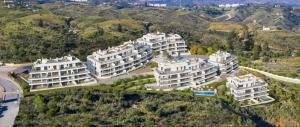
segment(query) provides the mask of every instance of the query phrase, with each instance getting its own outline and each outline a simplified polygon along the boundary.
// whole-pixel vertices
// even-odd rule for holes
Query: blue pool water
[[[214,96],[216,94],[215,91],[193,91],[193,94],[200,95],[210,96]]]

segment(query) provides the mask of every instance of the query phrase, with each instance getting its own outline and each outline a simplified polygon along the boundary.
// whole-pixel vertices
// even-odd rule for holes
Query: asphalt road
[[[249,69],[249,70],[258,72],[268,77],[278,80],[290,83],[299,84],[300,84],[300,79],[286,77],[277,75],[267,72],[256,69],[251,68],[242,66],[239,66],[242,68]]]
[[[18,99],[20,94],[18,93],[20,92],[19,88],[16,83],[11,80],[8,75],[8,71],[9,72],[15,69],[15,67],[0,67],[0,84],[4,89],[4,102],[0,107],[0,126],[3,127],[12,127],[14,123],[14,121],[19,111],[19,101]]]

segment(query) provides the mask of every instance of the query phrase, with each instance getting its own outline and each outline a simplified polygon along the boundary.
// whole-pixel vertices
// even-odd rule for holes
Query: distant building
[[[272,28],[268,27],[263,26],[263,31],[271,31],[271,29]]]
[[[14,4],[14,0],[3,0],[3,8],[10,8],[15,5],[12,4]]]
[[[157,87],[164,88],[172,88],[188,86],[193,85],[200,85],[207,82],[214,80],[217,75],[217,68],[203,59],[197,56],[178,56],[176,57],[169,57],[167,58],[163,57],[159,59],[160,58],[157,59],[158,67],[154,70],[154,74],[157,82]]]
[[[152,7],[167,7],[167,4],[163,4],[155,3],[148,3],[147,6]]]
[[[262,80],[257,78],[253,75],[251,74],[246,75],[237,77],[228,77],[226,86],[231,89],[230,90],[230,91],[233,96],[235,100],[240,101],[250,100],[253,101],[253,104],[267,103],[268,102],[274,101],[274,99],[270,97],[269,96],[268,91],[269,91],[267,87],[269,85],[264,81]]]
[[[33,64],[32,69],[29,74],[29,84],[32,90],[63,87],[81,85],[95,84],[96,80],[91,77],[89,72],[84,64],[77,58],[73,56],[64,56],[64,57],[53,59],[39,59]]]
[[[72,2],[88,2],[88,0],[69,0]]]
[[[208,61],[214,65],[218,67],[222,74],[223,73],[229,73],[233,71],[234,70],[238,69],[239,65],[238,66],[238,61],[236,56],[232,55],[229,53],[222,51],[217,51],[217,52],[209,56],[209,60]]]
[[[233,8],[238,7],[243,5],[245,4],[222,4],[218,6],[221,8]]]
[[[145,35],[137,40],[138,42],[143,44],[145,45],[149,45],[153,50],[154,51],[162,52],[166,51],[167,52],[171,55],[188,54],[187,46],[185,42],[180,35],[176,34],[168,34],[162,33],[156,32],[158,33],[150,33]]]
[[[125,74],[138,68],[142,67],[149,62],[152,58],[152,50],[149,46],[138,43],[134,41],[128,41],[130,42],[126,42],[122,45],[104,50],[100,50],[87,57],[87,64],[88,68],[94,76],[95,76],[100,79],[103,78],[109,78],[117,76],[123,74]]]

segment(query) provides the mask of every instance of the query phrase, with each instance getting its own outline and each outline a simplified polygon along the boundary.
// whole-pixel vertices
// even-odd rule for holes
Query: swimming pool
[[[215,96],[216,92],[214,91],[193,91],[192,93],[196,95],[200,95],[209,96]]]

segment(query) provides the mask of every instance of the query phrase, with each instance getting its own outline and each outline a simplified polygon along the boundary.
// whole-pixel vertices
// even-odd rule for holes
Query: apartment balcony
[[[185,43],[178,43],[177,42],[176,47],[187,47]]]
[[[38,80],[32,80],[32,82],[31,80],[29,84],[35,84],[46,83],[48,81]]]
[[[215,69],[205,72],[205,76],[208,76],[213,74],[217,72],[217,69]]]
[[[76,77],[72,80],[77,80],[90,79],[91,77],[87,75],[83,76]]]
[[[172,76],[174,77],[170,76],[172,77],[168,77],[164,78],[160,77],[159,80],[165,81],[176,80],[180,77]]]
[[[234,64],[232,69],[235,70],[240,67],[239,66],[238,64]]]
[[[45,73],[49,73],[61,71],[58,69],[56,70],[31,70],[30,74],[34,74]]]
[[[183,83],[191,82],[191,79],[189,78],[185,78],[187,79],[182,79],[178,82]]]
[[[184,73],[186,74],[180,74],[180,78],[186,78],[192,76],[188,73]]]
[[[214,80],[217,75],[216,73],[208,76],[207,76],[204,78],[206,82]]]

